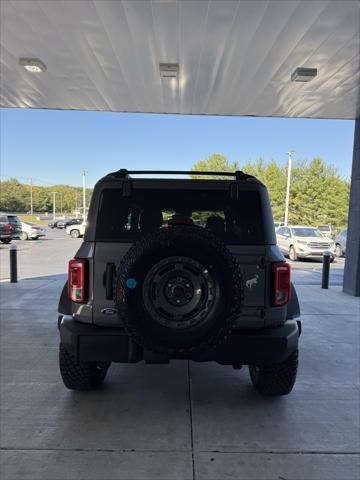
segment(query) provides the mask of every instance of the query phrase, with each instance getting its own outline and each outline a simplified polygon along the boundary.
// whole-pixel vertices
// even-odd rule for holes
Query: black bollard
[[[11,245],[9,250],[10,254],[10,282],[13,283],[17,283],[18,280],[17,275],[17,248],[15,245]]]
[[[323,261],[322,280],[322,288],[324,289],[328,289],[329,282],[330,262],[331,256],[330,252],[327,251],[323,253]]]

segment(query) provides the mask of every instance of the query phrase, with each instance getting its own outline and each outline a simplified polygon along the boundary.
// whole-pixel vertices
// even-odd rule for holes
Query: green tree
[[[348,211],[349,197],[349,183],[340,177],[335,167],[327,165],[321,158],[315,158],[308,164],[304,161],[299,161],[292,171],[292,178],[290,194],[289,211],[289,222],[294,224],[298,223],[316,226],[323,223],[340,227],[346,224]]]
[[[336,229],[346,225],[348,212],[349,196],[349,183],[340,177],[336,169],[319,158],[314,158],[309,164],[304,161],[298,161],[292,171],[289,208],[289,224],[303,224],[316,226],[320,224],[332,224]],[[287,175],[287,166],[281,166],[275,159],[267,163],[260,158],[254,162],[246,162],[241,169],[246,173],[253,175],[266,185],[268,190],[274,219],[281,222],[284,218]],[[207,159],[196,163],[191,171],[230,171],[241,170],[238,162],[229,163],[225,156],[214,154]],[[194,173],[193,178],[203,178]],[[214,178],[225,178],[220,175]]]
[[[8,180],[1,182],[0,187],[0,209],[5,211],[18,212],[22,212],[28,210],[30,207],[30,194],[28,190],[25,185],[21,184],[17,179],[13,178]]]
[[[240,170],[239,163],[236,161],[229,163],[226,157],[220,154],[216,153],[206,159],[198,162],[191,168],[191,171],[195,173],[190,176],[195,179],[200,178],[224,179],[228,178],[220,175],[216,176],[204,176],[196,175],[196,171],[230,172],[235,172],[236,170]]]

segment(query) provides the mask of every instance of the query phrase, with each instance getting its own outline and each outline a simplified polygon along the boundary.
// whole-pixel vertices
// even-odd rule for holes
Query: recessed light
[[[19,60],[19,64],[24,67],[27,71],[34,73],[40,73],[46,71],[46,66],[40,59],[34,58],[20,58]]]
[[[291,77],[291,81],[296,82],[308,82],[310,81],[317,76],[317,68],[309,68],[299,67],[292,73]]]
[[[160,74],[161,78],[178,78],[179,70],[179,64],[177,63],[160,63],[159,66]]]

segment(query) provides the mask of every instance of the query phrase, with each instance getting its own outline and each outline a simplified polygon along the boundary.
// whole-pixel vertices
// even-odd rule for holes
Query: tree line
[[[317,226],[321,224],[330,224],[337,228],[341,228],[347,224],[350,186],[349,182],[341,177],[335,167],[327,164],[320,158],[316,157],[309,162],[302,160],[295,163],[291,173],[291,183],[289,207],[289,224],[299,224]],[[241,166],[237,161],[230,163],[224,155],[214,154],[207,159],[196,163],[192,169],[194,178],[202,178],[196,175],[196,171],[209,171],[230,172],[241,170],[246,173],[255,176],[266,185],[269,195],[275,221],[284,221],[287,174],[287,166],[280,165],[275,159],[267,163],[260,158],[254,162],[250,161]]]
[[[314,158],[310,162],[298,161],[292,169],[289,209],[289,224],[303,224],[316,226],[320,224],[330,224],[337,228],[344,227],[347,223],[350,183],[341,177],[335,167],[328,165],[320,158]],[[192,177],[197,178],[196,171],[207,171],[230,172],[240,170],[255,176],[267,186],[275,221],[283,221],[284,216],[287,174],[287,167],[279,164],[275,159],[267,163],[261,158],[254,162],[248,162],[242,165],[236,161],[230,163],[224,155],[214,154],[205,160],[195,163],[192,169],[193,173]],[[82,207],[82,188],[65,185],[55,185],[50,187],[38,186],[32,186],[34,212],[51,212],[53,208],[53,192],[56,191],[56,211],[66,213],[70,213]],[[30,197],[31,185],[22,183],[15,178],[0,182],[0,211],[25,212],[30,210]],[[86,194],[88,206],[93,191],[88,187]]]
[[[56,192],[56,212],[71,213],[82,208],[82,188],[67,185],[41,186],[32,186],[29,184],[21,183],[15,178],[0,182],[0,210],[10,212],[26,212],[31,210],[31,191],[33,202],[33,211],[38,213],[51,212],[53,209],[53,192]],[[88,188],[86,191],[86,202],[88,206],[92,193],[92,189]]]

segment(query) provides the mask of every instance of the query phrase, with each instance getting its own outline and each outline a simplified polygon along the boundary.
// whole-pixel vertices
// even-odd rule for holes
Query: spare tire
[[[204,228],[193,226],[171,226],[150,233],[134,244],[123,258],[118,269],[115,294],[115,302],[121,319],[136,343],[149,349],[168,354],[183,354],[218,344],[226,339],[241,311],[243,295],[243,286],[240,268],[235,258],[221,241],[212,233]]]

